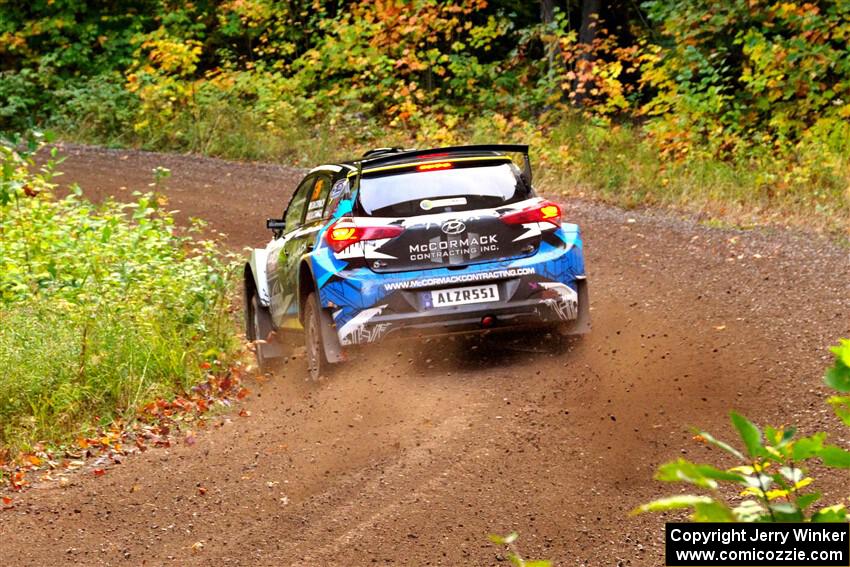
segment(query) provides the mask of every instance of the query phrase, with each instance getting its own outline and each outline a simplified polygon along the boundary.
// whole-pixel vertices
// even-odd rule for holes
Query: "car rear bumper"
[[[366,320],[356,322],[354,328],[338,329],[341,345],[346,346],[373,343],[388,340],[440,335],[476,333],[522,327],[560,324],[567,334],[582,334],[589,331],[589,304],[586,279],[575,279],[575,289],[563,284],[546,296],[538,298],[438,308],[422,312],[396,313],[385,314],[377,311]]]

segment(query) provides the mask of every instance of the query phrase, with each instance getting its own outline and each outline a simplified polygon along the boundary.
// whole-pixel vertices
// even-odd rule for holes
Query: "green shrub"
[[[17,129],[24,129],[32,126],[33,116],[44,103],[43,95],[38,94],[44,89],[39,80],[39,74],[31,69],[24,69],[19,72],[5,71],[0,72],[0,132]]]
[[[489,540],[496,545],[507,547],[507,557],[513,567],[552,567],[552,562],[548,560],[534,560],[524,559],[517,548],[516,542],[518,538],[518,535],[515,531],[505,536],[501,536],[493,534],[488,536]]]
[[[138,112],[139,103],[137,97],[125,89],[123,77],[118,73],[98,75],[67,83],[54,92],[54,102],[57,108],[46,124],[53,130],[81,142],[96,143],[111,145],[133,144],[134,140],[132,124]]]
[[[60,441],[78,430],[126,412],[129,416],[142,403],[189,387],[203,377],[202,363],[225,357],[234,348],[233,323],[228,313],[232,266],[213,244],[181,233],[154,194],[140,195],[135,203],[94,205],[84,200],[78,188],[62,199],[52,195],[50,163],[41,173],[34,173],[32,154],[37,145],[24,152],[9,144],[1,145],[2,173],[0,188],[0,369],[0,445],[22,449],[39,440]]]
[[[845,504],[815,506],[822,495],[811,487],[815,479],[807,475],[807,463],[819,463],[828,468],[850,469],[850,452],[840,447],[826,443],[826,433],[821,432],[799,438],[795,427],[772,428],[766,426],[763,431],[743,416],[731,411],[731,419],[744,447],[742,451],[704,431],[697,431],[697,439],[717,447],[734,457],[739,465],[729,468],[718,468],[712,465],[695,463],[683,458],[662,465],[657,471],[656,480],[689,484],[709,494],[671,496],[653,501],[638,508],[635,512],[658,512],[684,508],[692,510],[691,519],[698,522],[841,522],[849,520]],[[836,356],[834,365],[826,372],[825,383],[843,394],[850,393],[850,340],[842,340],[839,346],[832,348]],[[844,423],[850,427],[850,396],[832,396],[828,401]]]

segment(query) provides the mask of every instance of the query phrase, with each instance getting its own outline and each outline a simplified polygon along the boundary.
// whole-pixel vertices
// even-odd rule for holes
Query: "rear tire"
[[[326,355],[321,330],[320,309],[316,293],[311,293],[307,298],[305,305],[304,322],[304,331],[306,351],[306,358],[309,380],[318,381],[322,376],[327,376],[331,367]]]
[[[255,350],[258,367],[262,371],[268,370],[273,366],[273,362],[279,349],[278,345],[272,343],[278,339],[272,334],[274,330],[270,313],[267,308],[261,305],[256,294],[253,292],[246,304],[246,338],[255,344]],[[259,340],[272,342],[260,343]]]

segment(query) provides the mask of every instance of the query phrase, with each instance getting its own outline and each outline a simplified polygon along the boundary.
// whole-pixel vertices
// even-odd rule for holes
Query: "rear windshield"
[[[406,170],[371,176],[367,174],[361,180],[358,201],[363,211],[369,216],[408,216],[455,211],[462,211],[496,207],[524,200],[530,197],[530,189],[521,178],[518,168],[512,163],[504,163],[497,165],[463,165],[454,163],[451,169],[438,169],[427,171]]]

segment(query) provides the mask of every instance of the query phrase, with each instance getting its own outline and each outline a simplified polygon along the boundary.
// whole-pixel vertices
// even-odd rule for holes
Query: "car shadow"
[[[334,377],[337,372],[371,373],[376,369],[384,368],[391,372],[413,373],[427,376],[438,374],[442,375],[475,371],[526,366],[547,358],[551,359],[567,356],[578,346],[582,338],[575,336],[563,336],[556,332],[536,329],[523,330],[511,330],[475,335],[458,335],[386,342],[357,348],[347,351],[348,360],[335,368],[318,382],[313,382],[308,379],[303,347],[295,348],[290,357],[277,361],[270,373],[283,377],[299,377],[303,387],[309,390]]]
[[[461,372],[486,369],[501,369],[514,366],[524,365],[542,358],[552,358],[564,356],[575,348],[579,339],[575,337],[565,337],[553,332],[534,330],[517,330],[479,335],[464,335],[423,339],[408,345],[408,355],[412,362],[412,367],[415,371],[424,373],[439,372]]]

